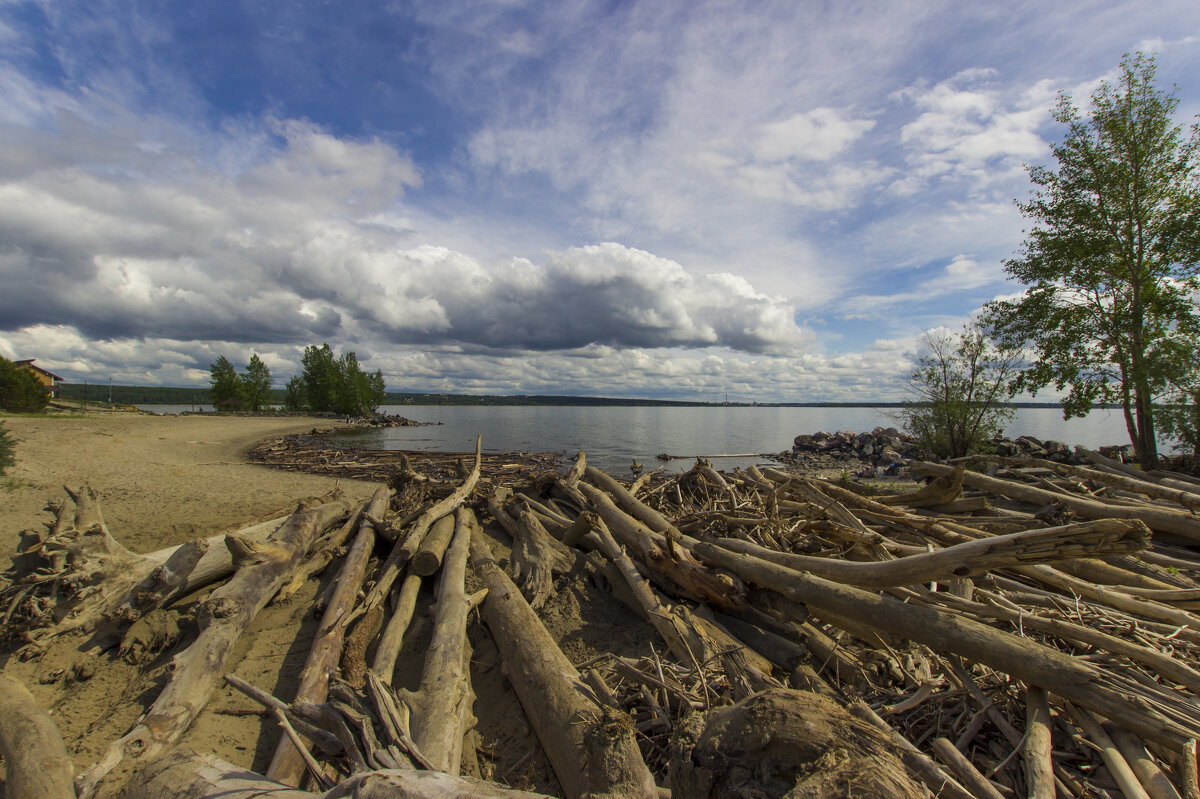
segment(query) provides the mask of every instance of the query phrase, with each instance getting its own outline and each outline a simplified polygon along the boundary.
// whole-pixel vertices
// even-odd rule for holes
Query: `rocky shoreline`
[[[892,427],[878,427],[868,432],[839,431],[797,435],[790,452],[781,452],[777,457],[788,465],[807,470],[845,469],[859,476],[868,476],[865,472],[872,472],[874,476],[887,476],[901,473],[912,459],[925,459],[916,437]],[[1087,464],[1087,459],[1067,443],[1055,440],[1042,440],[1026,434],[1015,438],[998,437],[992,441],[992,453],[1006,457],[1031,457],[1075,465]],[[1136,463],[1132,445],[1101,446],[1098,451],[1106,457],[1125,463]]]

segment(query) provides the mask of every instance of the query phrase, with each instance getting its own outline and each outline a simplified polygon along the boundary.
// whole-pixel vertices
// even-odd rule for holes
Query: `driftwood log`
[[[354,776],[325,793],[315,794],[276,782],[256,773],[229,764],[213,756],[178,749],[145,767],[122,791],[120,799],[554,799],[545,794],[510,789],[490,782],[431,771],[405,770],[387,770],[368,772]]]
[[[459,774],[464,736],[476,724],[472,709],[475,695],[470,682],[469,665],[471,649],[466,636],[468,612],[486,597],[486,590],[468,597],[465,591],[467,561],[472,537],[479,534],[479,526],[473,511],[460,507],[456,512],[453,537],[445,558],[439,583],[432,641],[427,652],[420,686],[416,692],[402,691],[399,699],[410,711],[413,742],[431,768],[453,775]]]
[[[298,511],[263,544],[230,535],[225,542],[237,566],[237,573],[203,602],[197,614],[198,636],[188,648],[174,657],[172,677],[147,713],[131,731],[110,746],[100,761],[80,778],[79,794],[86,797],[105,776],[124,760],[139,764],[155,758],[178,740],[206,704],[224,670],[224,665],[240,635],[280,588],[323,529],[338,520],[348,512],[349,506],[344,500],[336,500],[316,507]]]
[[[75,793],[72,777],[71,761],[56,725],[49,715],[37,705],[33,697],[23,685],[10,677],[0,674],[0,753],[3,757],[6,769],[4,785],[5,795],[27,799],[74,799]]]
[[[555,771],[567,797],[639,797],[657,799],[657,789],[634,740],[632,723],[626,718],[593,701],[576,668],[567,659],[513,583],[493,559],[487,543],[479,535],[471,538],[471,562],[475,571],[490,592],[482,605],[484,617],[505,663],[505,671]]]
[[[375,520],[381,519],[388,505],[389,490],[381,487],[373,495],[360,517],[359,530],[346,556],[332,595],[323,615],[306,663],[299,675],[299,683],[294,700],[321,703],[327,696],[329,675],[335,670],[341,653],[346,628],[344,623],[358,595],[375,542]],[[286,735],[278,743],[271,763],[265,775],[274,780],[299,787],[305,771],[305,763],[296,745]]]

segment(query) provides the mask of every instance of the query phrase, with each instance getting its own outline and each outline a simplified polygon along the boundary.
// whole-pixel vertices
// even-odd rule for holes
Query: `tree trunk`
[[[588,688],[514,585],[495,562],[485,541],[478,535],[471,540],[471,561],[475,570],[490,592],[483,604],[484,617],[503,659],[505,671],[569,799],[580,797],[624,799],[631,797],[657,799],[657,790],[635,742],[633,727],[628,718],[591,702]]]
[[[427,653],[419,689],[415,692],[401,691],[400,699],[410,710],[413,742],[430,765],[437,770],[453,775],[459,774],[464,734],[475,724],[472,708],[474,696],[468,667],[471,648],[466,636],[468,613],[483,597],[468,598],[465,591],[466,566],[472,537],[480,529],[473,511],[460,507],[456,512],[453,539],[446,553],[439,585],[432,640]]]
[[[1194,542],[1200,542],[1200,519],[1182,509],[1176,510],[1164,507],[1143,505],[1138,506],[1112,505],[1097,500],[1074,496],[987,476],[973,472],[966,472],[964,476],[964,485],[1037,505],[1060,502],[1082,517],[1093,519],[1139,519],[1156,532],[1169,533]],[[911,461],[910,470],[917,473],[939,475],[948,473],[953,467],[919,461]]]
[[[315,794],[278,783],[258,774],[226,763],[213,756],[178,749],[147,765],[120,793],[121,799],[554,799],[548,795],[511,789],[486,781],[452,776],[433,771],[389,770],[362,773],[352,777],[323,794]]]
[[[344,501],[334,501],[313,509],[296,512],[266,543],[259,544],[231,535],[225,539],[238,570],[235,575],[201,604],[197,612],[198,636],[188,648],[174,657],[172,677],[143,719],[127,734],[113,743],[99,762],[84,775],[81,781],[81,796],[87,796],[109,772],[125,759],[139,763],[153,759],[180,738],[206,704],[238,639],[257,613],[274,596],[324,527],[347,512],[350,505]]]
[[[799,573],[754,557],[736,554],[712,544],[700,543],[693,550],[705,560],[734,571],[749,582],[774,590],[793,601],[807,604],[816,611],[831,612],[910,639],[984,664],[1096,711],[1145,737],[1176,748],[1189,738],[1200,736],[1200,723],[1186,706],[1165,690],[1145,689],[1146,695],[1131,695],[1128,688],[1114,683],[1103,670],[1035,642],[1004,633],[979,622],[935,608],[915,606],[886,595],[880,596],[810,575]]]
[[[335,671],[343,646],[345,627],[344,621],[357,598],[375,542],[374,520],[381,519],[387,508],[390,494],[388,488],[379,488],[373,495],[361,517],[358,534],[345,558],[343,567],[337,578],[332,596],[323,614],[306,663],[299,676],[299,684],[293,701],[321,703],[326,699],[330,674]],[[286,736],[280,739],[266,774],[269,778],[283,783],[300,787],[306,768],[300,752]]]

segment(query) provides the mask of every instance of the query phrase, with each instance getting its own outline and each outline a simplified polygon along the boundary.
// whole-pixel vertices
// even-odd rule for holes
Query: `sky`
[[[73,382],[203,386],[218,355],[242,365],[258,352],[281,387],[296,371],[305,345],[324,343],[383,373],[389,390],[799,402],[900,400],[925,330],[959,327],[991,299],[1021,291],[1005,274],[1004,261],[1018,252],[1025,224],[1013,201],[1029,196],[1026,165],[1046,163],[1061,132],[1049,115],[1061,91],[1081,105],[1130,51],[1157,52],[1159,86],[1178,85],[1180,123],[1200,114],[1200,2],[1053,2],[708,2],[704,0],[308,2],[0,1],[0,356],[30,359]]]

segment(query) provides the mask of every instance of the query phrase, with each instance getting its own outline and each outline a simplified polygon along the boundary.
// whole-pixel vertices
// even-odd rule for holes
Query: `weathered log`
[[[1083,730],[1084,734],[1096,747],[1109,772],[1127,799],[1151,799],[1148,795],[1129,765],[1101,725],[1088,710],[1074,707],[1067,703],[1067,711],[1072,721]]]
[[[931,758],[922,752],[906,738],[893,728],[864,702],[859,700],[850,705],[849,710],[855,717],[873,725],[888,736],[889,740],[895,745],[904,764],[910,771],[919,777],[938,799],[977,799],[949,775]]]
[[[1028,799],[1055,799],[1054,770],[1052,756],[1052,725],[1047,692],[1035,686],[1027,686],[1025,690],[1026,720],[1026,742],[1024,748],[1024,758]]]
[[[742,588],[726,575],[717,575],[706,569],[679,544],[672,543],[673,538],[653,531],[642,522],[624,513],[604,492],[585,483],[579,483],[581,489],[615,537],[652,571],[660,575],[685,595],[725,607],[734,607],[741,603]],[[589,480],[594,470],[589,466]]]
[[[481,535],[471,539],[471,564],[490,592],[483,604],[483,614],[505,664],[505,671],[568,797],[658,797],[654,782],[634,740],[632,724],[627,717],[591,701],[588,688],[506,574],[499,568]]]
[[[599,540],[600,549],[619,571],[636,600],[644,618],[654,627],[679,662],[697,670],[725,650],[746,646],[711,620],[681,607],[673,607],[667,604],[640,575],[632,562],[612,536],[602,520],[595,518],[595,532]],[[771,664],[756,652],[751,652],[753,660],[752,665],[757,671],[770,675]]]
[[[943,505],[956,499],[961,492],[963,481],[964,466],[959,465],[946,474],[938,476],[916,491],[912,492],[876,497],[876,501],[886,505],[902,505],[913,508]]]
[[[456,527],[455,518],[451,512],[434,522],[428,533],[423,539],[409,562],[409,568],[412,573],[422,577],[427,577],[435,574],[442,565],[442,560],[453,536]]]
[[[3,757],[6,768],[4,783],[5,794],[24,799],[74,799],[75,793],[73,782],[71,761],[57,727],[49,715],[37,705],[32,695],[22,684],[4,674],[0,674],[0,753]]]
[[[299,565],[289,580],[276,596],[274,602],[284,602],[292,596],[310,579],[322,573],[333,559],[350,534],[359,528],[362,514],[371,500],[367,500],[357,511],[350,516],[340,528],[318,543],[316,550]]]
[[[379,639],[371,668],[386,684],[391,684],[394,679],[395,666],[406,633],[412,620],[422,579],[419,575],[408,573],[402,582],[395,601],[395,606]]]
[[[432,640],[427,653],[419,689],[415,692],[400,691],[400,699],[409,709],[413,742],[434,769],[453,775],[459,774],[464,734],[476,724],[472,708],[474,697],[468,666],[471,648],[466,636],[467,614],[483,597],[468,597],[465,592],[466,567],[472,536],[480,530],[474,512],[464,507],[456,510],[453,539],[447,551],[439,584]]]
[[[904,637],[980,662],[1096,711],[1147,738],[1175,747],[1200,734],[1200,724],[1186,706],[1163,689],[1144,688],[1145,696],[1153,696],[1153,702],[1115,686],[1101,669],[1035,642],[1007,634],[976,621],[933,607],[920,607],[788,569],[751,556],[737,554],[713,544],[700,543],[693,550],[706,561],[737,572],[744,580],[776,591],[791,600],[857,620]]]
[[[1033,530],[975,540],[932,552],[880,562],[850,561],[777,552],[740,539],[718,539],[714,542],[733,551],[752,555],[800,571],[804,571],[846,584],[878,588],[948,580],[955,577],[967,577],[1002,568],[1074,559],[1085,555],[1099,557],[1143,551],[1150,543],[1150,530],[1138,520],[1103,519],[1090,522]]]
[[[1151,530],[1170,534],[1195,542],[1200,542],[1200,519],[1184,510],[1147,505],[1116,505],[1082,497],[1078,497],[967,471],[963,477],[964,485],[1037,505],[1059,502],[1080,516],[1090,519],[1116,518],[1142,520]],[[955,467],[912,460],[909,467],[912,472],[937,475],[945,475]]]
[[[357,617],[381,607],[399,573],[401,564],[410,560],[417,551],[434,522],[450,513],[468,497],[479,479],[481,464],[481,437],[477,437],[474,465],[465,479],[450,495],[426,508],[414,522],[404,538],[398,539],[382,566],[375,584],[353,615]],[[378,630],[377,626],[368,637],[372,639]],[[382,613],[377,623],[382,623]]]
[[[585,466],[584,476],[591,483],[614,497],[617,506],[627,514],[658,534],[665,535],[669,533],[680,539],[684,538],[678,529],[660,513],[638,499],[616,480],[606,473],[591,466]]]
[[[358,595],[375,542],[374,520],[382,518],[387,508],[390,494],[388,488],[378,488],[361,515],[358,532],[336,580],[334,590],[323,614],[306,663],[299,675],[300,682],[293,701],[324,702],[327,695],[329,675],[336,667],[341,653],[346,626],[344,622]],[[305,765],[301,753],[287,737],[280,739],[265,775],[271,779],[300,788],[305,771]]]
[[[969,456],[970,460],[979,460],[1013,465],[1042,467],[1060,475],[1065,475],[1100,483],[1153,498],[1174,502],[1193,511],[1200,510],[1200,494],[1193,491],[1161,484],[1147,479],[1143,472],[1140,477],[1134,477],[1123,473],[1115,474],[1110,471],[1104,471],[1028,457],[1004,457],[983,455]]]
[[[783,796],[810,799],[838,796],[890,799],[925,797],[920,785],[910,777],[891,742],[871,725],[854,717],[833,700],[812,693],[783,689],[774,689],[753,695],[735,704],[688,717],[678,725],[672,739],[670,769],[673,799],[707,799],[719,796]]]
[[[133,553],[117,542],[103,522],[99,495],[87,486],[77,490],[65,489],[74,502],[74,509],[61,502],[47,504],[57,514],[47,537],[23,544],[15,561],[23,567],[12,578],[12,587],[4,596],[32,585],[31,595],[49,591],[54,607],[50,625],[40,629],[25,629],[26,638],[40,648],[56,637],[72,632],[88,632],[105,623],[113,632],[144,614],[198,588],[224,577],[234,571],[233,559],[224,543],[226,533],[144,554]],[[239,529],[234,535],[250,541],[263,541],[289,517],[282,517]],[[43,579],[46,569],[59,573],[57,582]]]
[[[568,573],[576,561],[568,546],[551,536],[534,514],[527,509],[522,509],[518,514],[511,563],[514,581],[519,581],[528,601],[535,610],[540,608],[551,595],[555,594],[553,579],[555,573]]]
[[[944,764],[950,769],[963,785],[967,787],[977,799],[1005,799],[1004,795],[983,775],[974,766],[949,740],[943,737],[936,737],[931,743],[931,747]]]
[[[201,755],[185,749],[178,749],[147,765],[122,791],[119,799],[554,799],[548,795],[511,789],[486,781],[449,775],[435,771],[387,770],[357,774],[323,794],[315,794],[278,783],[256,773],[231,765],[211,755]]]
[[[172,677],[145,716],[124,736],[113,743],[99,762],[83,775],[80,782],[80,796],[87,796],[110,771],[125,759],[138,764],[153,759],[179,739],[207,702],[239,637],[258,612],[276,593],[324,527],[348,511],[349,503],[339,500],[293,514],[284,525],[264,543],[256,543],[233,535],[227,536],[226,543],[238,567],[237,573],[200,605],[197,615],[199,634],[188,648],[174,657]]]
[[[1139,782],[1151,799],[1182,799],[1179,792],[1149,754],[1141,740],[1127,731],[1115,726],[1104,725],[1105,730],[1133,772]]]

